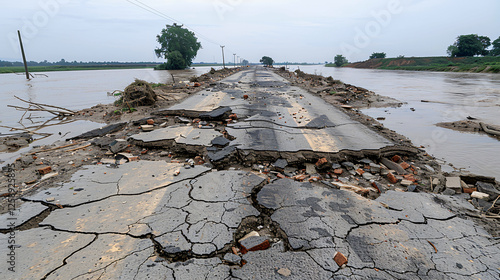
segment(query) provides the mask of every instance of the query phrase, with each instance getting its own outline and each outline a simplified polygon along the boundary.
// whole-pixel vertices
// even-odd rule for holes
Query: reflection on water
[[[378,70],[341,68],[329,68],[320,66],[300,66],[301,70],[308,73],[316,73],[335,78],[354,85],[363,87],[382,95],[391,97],[407,103],[399,108],[375,108],[363,110],[364,113],[373,117],[386,117],[382,123],[387,127],[410,138],[416,146],[424,145],[428,153],[445,160],[460,168],[465,168],[471,172],[500,178],[500,141],[482,134],[463,133],[437,127],[433,124],[443,122],[463,120],[469,115],[487,123],[500,125],[500,74],[454,73]],[[414,107],[415,111],[409,110]],[[432,102],[421,102],[423,100]]]

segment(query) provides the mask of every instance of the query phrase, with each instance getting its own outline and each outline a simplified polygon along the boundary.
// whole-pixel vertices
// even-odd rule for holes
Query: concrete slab
[[[35,228],[24,231],[17,231],[12,234],[0,234],[0,253],[3,257],[4,261],[0,262],[0,268],[2,272],[0,279],[42,279],[50,272],[63,265],[66,258],[94,241],[95,236],[93,235],[63,232],[54,231],[48,228]],[[12,265],[6,261],[11,257],[7,255],[12,252],[8,247],[9,236],[14,238],[10,240],[15,240],[14,259]],[[14,272],[8,269],[13,266]]]
[[[464,278],[480,276],[487,278],[492,274],[498,274],[500,246],[494,242],[486,231],[469,220],[459,218],[447,208],[443,207],[443,196],[429,194],[388,191],[374,201],[369,200],[347,191],[331,189],[315,184],[294,182],[287,179],[283,179],[263,187],[256,197],[260,205],[274,211],[271,217],[287,235],[289,244],[293,249],[306,251],[316,262],[328,270],[347,277],[371,277],[366,268],[376,268],[384,275],[388,274],[397,279],[407,278],[421,279],[433,271],[433,277],[446,279],[451,272]],[[331,260],[335,251],[343,253],[348,259],[349,274],[343,270],[338,270]],[[451,204],[464,208],[458,200]]]
[[[152,255],[154,255],[154,246],[150,239],[139,239],[130,237],[125,235],[104,234],[98,236],[98,238],[88,246],[72,255],[66,259],[66,264],[48,276],[46,280],[58,279],[133,279],[141,265],[145,261]]]
[[[164,161],[134,161],[119,166],[119,168],[109,168],[104,165],[94,165],[86,166],[74,174],[69,183],[64,183],[59,187],[51,188],[26,198],[35,201],[46,201],[47,198],[56,198],[50,203],[73,206],[101,200],[105,198],[120,194],[137,194],[146,192],[167,185],[196,177],[211,169],[201,166],[196,166],[190,169],[184,169],[182,164],[174,163],[168,163]],[[174,176],[174,171],[181,168],[181,172],[178,176]],[[79,191],[74,191],[77,189],[84,189]]]
[[[263,251],[249,252],[242,257],[247,263],[241,268],[232,268],[232,275],[238,279],[330,279],[333,274],[329,271],[323,269],[305,252],[285,252],[278,248],[273,248]],[[290,276],[286,277],[278,273],[278,270],[283,268],[290,270]]]
[[[40,203],[28,202],[24,202],[16,209],[5,213],[0,216],[0,230],[5,230],[20,226],[32,218],[37,216],[48,208],[48,207]]]
[[[174,142],[178,144],[187,144],[197,146],[212,146],[211,141],[217,137],[222,135],[221,133],[212,129],[199,129],[195,127],[181,125],[183,126],[174,126],[157,129],[153,131],[140,133],[129,137],[133,140],[149,146],[161,146],[166,145],[170,142]]]
[[[281,179],[272,184],[264,186],[257,196],[258,204],[276,211],[270,217],[278,223],[287,235],[291,246],[295,249],[309,249],[321,247],[334,247],[333,240],[334,236],[345,238],[348,232],[359,225],[377,221],[381,223],[394,223],[398,220],[379,203],[366,199],[348,191],[327,188],[320,184],[301,183],[286,179]]]
[[[242,219],[248,216],[258,216],[259,212],[252,206],[248,198],[253,188],[265,180],[253,174],[236,171],[222,171],[209,173],[192,180],[187,180],[173,184],[163,188],[140,194],[132,195],[119,195],[95,202],[81,205],[77,207],[54,210],[41,224],[50,225],[57,229],[68,231],[102,234],[108,233],[121,234],[128,234],[136,237],[152,234],[159,243],[165,246],[165,250],[178,250],[183,251],[192,250],[195,255],[207,255],[221,249],[233,240],[233,236]],[[172,238],[178,236],[181,231],[184,238]]]

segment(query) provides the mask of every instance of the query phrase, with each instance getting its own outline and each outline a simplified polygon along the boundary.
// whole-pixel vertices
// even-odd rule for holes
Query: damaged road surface
[[[177,118],[176,125],[155,127],[152,131],[130,133],[122,146],[135,145],[171,156],[171,153],[188,155],[185,162],[170,159],[136,160],[115,164],[85,165],[64,182],[55,183],[50,187],[24,196],[19,216],[24,225],[14,229],[0,228],[0,244],[8,244],[14,237],[16,245],[0,247],[0,254],[5,257],[14,252],[14,272],[9,272],[10,262],[1,262],[1,279],[308,279],[500,279],[500,241],[468,217],[479,212],[462,197],[382,188],[373,180],[382,174],[381,166],[364,157],[377,158],[396,171],[412,185],[413,174],[406,174],[413,166],[403,167],[384,158],[393,151],[412,153],[416,148],[397,145],[359,122],[353,121],[343,112],[302,89],[291,85],[272,72],[261,68],[249,68],[238,72],[212,87],[198,93],[173,107],[156,112],[157,116]],[[355,180],[369,182],[379,190],[375,199],[366,198],[369,186],[353,188],[350,184]],[[364,158],[360,164],[348,163],[348,158]],[[7,213],[0,216],[0,221],[9,221]]]
[[[186,116],[203,119],[208,117],[223,119],[222,113],[227,111],[220,108],[229,108],[239,121],[228,124],[226,129],[227,133],[236,139],[229,145],[236,148],[243,160],[257,156],[269,154],[277,158],[294,159],[289,153],[297,153],[305,155],[313,153],[337,154],[344,151],[348,152],[377,151],[383,148],[394,146],[392,142],[386,139],[357,121],[353,121],[349,116],[303,89],[291,85],[276,74],[261,68],[254,68],[239,72],[223,80],[219,86],[208,91],[204,91],[168,109],[162,110],[156,114]]]

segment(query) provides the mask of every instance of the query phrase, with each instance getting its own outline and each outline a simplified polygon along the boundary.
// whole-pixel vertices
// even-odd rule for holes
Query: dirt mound
[[[156,94],[151,86],[148,82],[142,80],[136,79],[133,83],[126,87],[123,94],[123,103],[133,107],[138,106],[147,106],[154,105],[158,98]]]

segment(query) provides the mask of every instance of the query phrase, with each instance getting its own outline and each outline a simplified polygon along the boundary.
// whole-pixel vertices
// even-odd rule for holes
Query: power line
[[[146,4],[138,0],[134,0],[136,1],[134,2],[131,0],[125,0],[128,2],[136,6],[152,13],[156,15],[169,20],[175,23],[179,23],[183,25],[199,36],[201,38],[213,44],[220,46],[221,44],[210,39],[199,32],[179,21]]]

